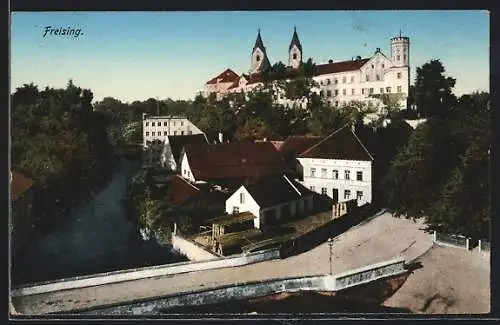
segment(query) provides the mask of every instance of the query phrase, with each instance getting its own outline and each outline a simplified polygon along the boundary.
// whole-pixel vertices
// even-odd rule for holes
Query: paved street
[[[250,281],[286,277],[324,274],[329,272],[329,245],[325,243],[305,253],[282,260],[269,261],[240,267],[211,270],[177,275],[145,279],[113,284],[21,297],[13,299],[14,305],[19,313],[36,314],[70,310],[79,307],[88,307],[129,301],[142,298],[154,297],[199,289]],[[384,213],[362,223],[336,238],[333,248],[333,272],[337,273],[402,256],[408,260],[413,259],[427,251],[432,245],[432,235],[422,232],[423,225],[410,220],[394,218],[389,213]]]

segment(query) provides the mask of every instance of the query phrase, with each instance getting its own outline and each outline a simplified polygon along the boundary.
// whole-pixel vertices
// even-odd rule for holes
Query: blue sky
[[[229,67],[239,74],[248,71],[250,64],[250,54],[259,27],[271,62],[282,61],[287,63],[288,47],[295,24],[303,49],[305,58],[311,57],[316,63],[324,63],[329,59],[346,60],[358,55],[369,58],[378,46],[384,53],[389,54],[389,39],[401,32],[410,38],[410,59],[412,84],[414,79],[416,67],[434,58],[442,60],[447,74],[457,79],[455,93],[459,95],[473,91],[489,89],[489,13],[485,11],[234,11],[220,12],[28,12],[13,13],[11,17],[11,91],[22,84],[32,82],[40,86],[63,87],[71,78],[79,87],[92,89],[96,101],[110,95],[125,102],[155,98],[192,99],[206,81]],[[79,37],[55,35],[42,37],[46,26],[82,29]]]

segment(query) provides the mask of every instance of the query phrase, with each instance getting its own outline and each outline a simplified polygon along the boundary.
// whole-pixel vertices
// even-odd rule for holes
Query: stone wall
[[[173,248],[181,253],[186,256],[189,260],[194,261],[203,261],[215,259],[222,257],[213,252],[209,251],[202,246],[194,242],[184,238],[175,233],[172,236],[172,244]]]

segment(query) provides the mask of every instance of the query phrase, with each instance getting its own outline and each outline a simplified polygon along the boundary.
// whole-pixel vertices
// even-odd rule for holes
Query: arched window
[[[257,62],[260,61],[260,56],[258,55],[257,54],[256,59]]]
[[[297,54],[295,53],[293,53],[293,59],[296,60],[297,58]]]

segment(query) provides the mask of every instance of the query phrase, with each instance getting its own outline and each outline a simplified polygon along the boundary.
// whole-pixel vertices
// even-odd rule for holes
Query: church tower
[[[266,49],[263,43],[260,33],[260,29],[259,28],[256,41],[252,51],[251,64],[251,69],[250,73],[258,73],[263,71],[270,67],[270,63],[266,53]]]
[[[302,61],[302,47],[296,31],[296,27],[294,25],[294,32],[289,47],[289,66],[290,66],[295,69],[299,68]]]
[[[399,36],[393,37],[390,42],[391,46],[391,59],[395,67],[409,67],[409,51],[410,41],[408,37],[401,36],[401,30]]]

